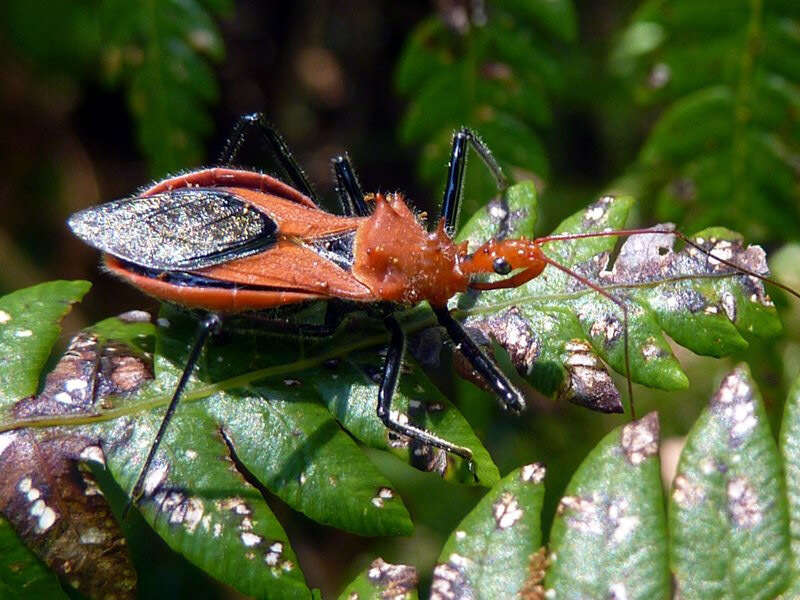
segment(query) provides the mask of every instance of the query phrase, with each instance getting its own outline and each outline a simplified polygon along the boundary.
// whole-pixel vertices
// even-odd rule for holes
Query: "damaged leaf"
[[[86,462],[103,462],[102,451],[93,437],[75,429],[53,427],[20,429],[0,433],[0,510],[27,546],[67,584],[90,598],[135,598],[136,575],[121,531]],[[150,376],[136,355],[129,354],[124,348],[112,344],[101,349],[95,336],[85,333],[75,337],[63,357],[46,379],[42,392],[37,396],[29,396],[5,407],[11,418],[21,420],[49,417],[64,414],[86,414],[95,411],[95,403],[105,395],[123,392],[120,383],[124,378],[134,390]],[[50,297],[35,308],[44,308],[40,325],[45,332],[57,331],[58,322],[65,311],[64,298]],[[38,583],[34,581],[17,580],[16,585],[21,590]],[[37,313],[29,300],[26,317],[35,321]],[[131,361],[139,366],[138,376],[132,375]],[[17,299],[24,298],[26,290],[16,293]],[[39,347],[39,354],[47,355]]]
[[[316,521],[365,535],[409,534],[410,518],[398,494],[333,418],[331,412],[364,443],[393,452],[414,465],[448,479],[475,484],[464,460],[424,447],[412,447],[400,436],[390,436],[374,412],[378,389],[374,379],[384,360],[378,352],[339,351],[340,340],[315,348],[313,340],[233,328],[211,340],[149,472],[139,507],[145,518],[172,547],[212,575],[251,595],[279,589],[279,597],[308,597],[308,591],[286,536],[263,500],[262,493],[271,492]],[[43,436],[55,435],[66,425],[82,447],[48,447],[47,455],[74,462],[88,445],[107,463],[108,469],[123,490],[131,490],[181,372],[196,323],[188,314],[166,306],[156,328],[145,313],[135,311],[97,324],[73,340],[88,356],[43,393],[15,406],[3,424],[3,435],[20,442],[31,432]],[[497,469],[465,421],[409,359],[393,409],[448,439],[475,449],[476,472],[483,486],[498,480]],[[383,332],[362,347],[382,346]],[[55,372],[78,355],[73,347]]]
[[[338,600],[382,600],[386,599],[399,600],[417,600],[418,596],[417,590],[418,578],[416,570],[413,566],[387,563],[382,558],[377,558],[369,566],[367,570],[350,583],[340,595]]]
[[[71,304],[80,300],[91,286],[87,281],[53,281],[15,292],[0,298],[0,409],[17,398],[35,394],[41,371],[60,332],[60,320],[70,309]]]
[[[545,467],[537,462],[514,470],[494,486],[461,522],[445,544],[433,573],[430,600],[445,600],[451,598],[489,598],[534,597],[537,592],[541,598],[542,565],[537,554],[542,538],[540,516],[544,495]]]
[[[774,598],[789,581],[790,555],[787,508],[777,450],[760,396],[745,365],[740,365],[724,379],[709,405],[692,428],[681,456],[669,499],[670,560],[678,595],[683,598]],[[788,436],[794,432],[790,414],[784,424],[784,454],[789,450]],[[790,469],[789,476],[790,487],[794,486]]]
[[[790,590],[786,593],[786,597],[795,597],[800,595],[800,377],[798,377],[791,388],[784,408],[784,412],[779,439],[779,446],[785,475],[789,517],[789,523],[792,561],[790,576]]]
[[[550,565],[545,581],[545,597],[570,598],[617,598],[639,599],[671,598],[667,559],[667,531],[663,503],[658,455],[659,439],[659,423],[657,413],[650,413],[641,419],[615,429],[600,442],[576,471],[558,507],[550,538]]]
[[[697,353],[721,357],[747,347],[744,335],[774,335],[780,327],[775,310],[760,281],[732,268],[690,246],[676,250],[676,237],[669,232],[627,236],[612,261],[617,235],[553,241],[542,245],[547,256],[603,288],[627,308],[631,380],[668,391],[688,387],[687,379],[666,341],[664,334]],[[507,351],[518,371],[543,393],[605,412],[621,412],[620,396],[603,362],[625,375],[624,315],[620,306],[550,264],[541,275],[520,288],[462,295],[457,302],[466,315],[465,323],[485,345],[494,341]],[[533,236],[534,191],[531,185],[521,184],[510,189],[504,210],[491,207],[477,214],[465,229],[469,240],[478,243],[497,227],[497,214],[506,214],[503,225],[509,237]],[[633,202],[631,198],[606,196],[564,221],[552,235],[599,232],[623,228]],[[719,227],[695,234],[694,241],[714,255],[764,275],[768,272],[764,253],[758,246],[745,246],[738,235]],[[672,224],[653,227],[659,231],[671,231]]]
[[[46,568],[39,559],[19,538],[7,520],[0,516],[0,580],[0,597],[11,600],[37,600],[44,598],[55,600],[61,600],[67,598],[61,587],[55,574]]]

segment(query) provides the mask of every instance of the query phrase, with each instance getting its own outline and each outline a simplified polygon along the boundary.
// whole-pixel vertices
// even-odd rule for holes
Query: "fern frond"
[[[615,50],[613,65],[632,82],[638,101],[667,106],[640,152],[638,168],[647,185],[643,197],[658,195],[658,218],[684,221],[690,229],[721,222],[756,238],[797,236],[800,232],[800,62],[800,5],[792,2],[740,1],[723,4],[678,0],[668,3],[653,1],[643,4]]]
[[[206,107],[217,98],[217,84],[208,61],[220,61],[223,55],[223,43],[211,14],[224,14],[230,7],[228,0],[146,0],[131,3],[120,0],[110,0],[102,5],[103,36],[107,41],[104,58],[107,74],[112,81],[121,81],[126,88],[129,105],[137,121],[139,142],[150,163],[153,175],[160,175],[199,162],[202,157],[202,138],[209,133],[212,125]]]
[[[546,1],[500,0],[491,4],[484,24],[473,24],[464,33],[451,30],[437,17],[431,17],[420,24],[411,36],[401,57],[395,75],[396,88],[411,101],[400,128],[400,137],[404,144],[422,145],[419,163],[420,177],[428,183],[442,184],[453,132],[459,126],[469,126],[480,134],[506,170],[544,179],[548,176],[548,162],[542,142],[537,132],[548,125],[551,119],[549,96],[561,83],[557,48],[575,37],[576,27],[572,3],[568,0]],[[479,169],[468,170],[470,197],[484,198],[494,193],[494,183]]]

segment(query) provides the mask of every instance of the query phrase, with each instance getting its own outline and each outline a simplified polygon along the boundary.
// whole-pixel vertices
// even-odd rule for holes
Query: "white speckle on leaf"
[[[45,531],[51,527],[57,520],[57,516],[54,510],[46,505],[38,519],[37,527],[36,525],[37,532],[41,533]]]
[[[0,311],[0,324],[4,324],[8,323],[11,319],[12,318],[10,314],[5,311],[1,310]]]
[[[204,504],[199,498],[191,497],[186,503],[186,509],[184,517],[184,525],[188,533],[193,533],[203,518],[204,512]]]
[[[75,402],[70,394],[63,391],[55,394],[54,399],[58,403],[70,405],[75,404]]]
[[[703,489],[700,485],[692,483],[685,474],[678,474],[675,478],[673,482],[672,498],[675,503],[682,508],[689,508],[697,505],[704,497]]]
[[[107,540],[108,536],[106,533],[95,527],[90,527],[80,534],[80,543],[94,545],[103,544]]]
[[[0,457],[8,447],[14,442],[18,435],[18,431],[9,431],[0,433]]]
[[[653,412],[641,419],[633,422],[623,427],[621,435],[621,444],[628,462],[637,467],[648,458],[656,455],[658,451],[659,437],[659,422],[657,413]]]
[[[724,311],[729,320],[733,322],[736,320],[736,303],[735,298],[733,294],[729,292],[724,292],[721,298],[721,304]]]
[[[493,504],[493,513],[497,527],[501,529],[506,529],[514,525],[523,515],[523,511],[520,507],[517,500],[514,495],[509,492],[505,492],[501,496],[499,500]]]
[[[455,532],[455,536],[457,540],[462,540],[466,538],[467,534],[464,530],[459,530]]]
[[[105,459],[104,454],[102,450],[99,446],[94,445],[90,445],[83,449],[80,454],[81,459],[87,462],[93,462],[97,463],[101,465],[105,465]]]
[[[159,327],[165,328],[169,328],[171,324],[169,320],[167,318],[159,317],[156,322]]]
[[[628,596],[626,586],[622,583],[615,583],[610,585],[609,590],[609,600],[628,600]]]
[[[534,463],[523,466],[521,469],[520,474],[522,481],[537,484],[541,483],[545,476],[546,470],[543,464],[539,463]]]
[[[240,536],[242,543],[247,547],[252,547],[257,545],[264,539],[260,536],[249,532],[243,532]]]
[[[71,392],[85,390],[88,386],[87,381],[80,379],[71,379],[66,382],[65,386],[66,392]]]
[[[151,467],[144,481],[143,491],[146,496],[151,496],[166,479],[169,469],[169,464],[166,462],[161,462]]]
[[[19,330],[15,333],[16,337],[23,338],[31,337],[33,335],[33,331],[29,329],[25,329],[23,330]]]
[[[757,491],[746,477],[740,476],[729,481],[727,485],[728,509],[731,520],[739,527],[749,529],[757,525],[762,519],[763,515],[759,504]]]

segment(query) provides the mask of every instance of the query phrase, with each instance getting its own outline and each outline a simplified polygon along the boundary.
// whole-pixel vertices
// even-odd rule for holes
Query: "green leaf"
[[[574,475],[560,503],[550,536],[550,566],[545,579],[546,590],[559,598],[634,598],[649,599],[671,597],[669,574],[667,566],[667,533],[658,459],[659,425],[657,414],[651,413],[642,419],[616,429],[606,436],[584,461]]]
[[[800,64],[797,60],[800,44],[796,3],[756,2],[732,3],[720,12],[714,4],[680,0],[668,3],[649,1],[641,7],[613,53],[613,65],[634,87],[639,100],[665,107],[642,149],[636,168],[644,174],[646,194],[659,196],[657,211],[661,218],[679,219],[695,228],[721,222],[745,232],[749,237],[783,239],[800,235],[800,176],[796,167],[800,121]]]
[[[220,62],[224,53],[219,32],[210,14],[228,12],[231,3],[202,0],[147,0],[135,3],[114,0],[103,3],[101,17],[104,36],[104,58],[108,79],[122,82],[127,90],[130,109],[137,120],[139,142],[150,162],[152,173],[158,176],[202,161],[202,139],[210,133],[212,123],[206,106],[215,101],[218,94],[217,83],[207,61]]]
[[[416,587],[418,582],[416,570],[412,567],[407,565],[389,564],[379,558],[371,563],[367,571],[360,574],[356,579],[349,583],[339,597],[340,600],[382,600],[388,598],[395,600],[417,600],[418,596]]]
[[[779,457],[761,399],[746,367],[742,364],[725,378],[708,406],[690,432],[679,463],[669,502],[670,546],[670,562],[679,595],[683,598],[774,598],[787,585],[790,569],[790,550],[787,508]],[[784,439],[791,435],[794,425],[787,421],[784,427]],[[784,453],[790,449],[784,441]]]
[[[288,598],[309,598],[310,594],[284,531],[267,505],[250,472],[243,467],[234,451],[238,446],[233,437],[242,429],[239,423],[219,424],[212,410],[227,400],[216,398],[207,405],[192,402],[181,407],[182,419],[176,419],[168,430],[166,440],[146,480],[145,495],[139,506],[145,518],[171,547],[215,577],[249,595]],[[50,426],[62,423],[84,424],[64,430],[102,447],[108,470],[124,490],[130,490],[161,419],[161,411],[131,411],[131,405],[159,391],[159,384],[174,386],[177,370],[158,354],[159,369],[158,380],[152,381],[147,354],[136,354],[151,346],[155,329],[148,321],[147,313],[135,311],[95,325],[89,335],[98,340],[100,356],[89,362],[99,366],[98,372],[87,373],[87,382],[97,391],[85,413],[58,415],[48,411]],[[236,415],[254,416],[243,401],[242,413]],[[54,430],[35,427],[27,431],[48,433]],[[77,348],[84,354],[91,348],[82,342]],[[66,389],[80,387],[71,378]]]
[[[209,378],[217,383],[208,385],[198,394],[190,388],[169,429],[158,457],[169,469],[169,485],[201,494],[195,483],[207,479],[207,486],[218,486],[209,471],[226,470],[220,458],[239,464],[268,490],[317,521],[366,535],[408,534],[411,528],[409,517],[400,499],[393,495],[390,485],[336,423],[311,390],[298,379],[242,376],[250,381],[230,384],[232,364],[249,366],[252,371],[276,366],[274,348],[286,358],[288,348],[282,348],[270,336],[234,335],[231,341],[220,346],[211,345],[200,371],[201,379]],[[155,384],[131,401],[131,408],[141,413],[134,425],[134,437],[120,451],[119,459],[109,457],[112,470],[118,464],[116,477],[124,489],[130,489],[141,467],[144,451],[151,445],[164,408],[144,412],[144,406],[163,403],[171,394],[186,360],[187,340],[192,338],[195,322],[175,309],[164,309],[157,339]],[[115,445],[118,433],[112,430],[107,443]]]
[[[800,378],[797,378],[791,388],[785,405],[779,440],[779,444],[785,477],[788,504],[791,551],[792,556],[790,574],[790,590],[785,597],[792,597],[800,594]]]
[[[549,170],[548,160],[537,130],[549,125],[551,118],[549,94],[561,83],[559,60],[559,45],[574,38],[576,21],[571,2],[503,0],[490,5],[486,22],[479,19],[458,33],[436,18],[427,19],[412,33],[398,63],[394,79],[398,90],[410,98],[410,105],[400,127],[400,138],[405,143],[423,144],[419,165],[420,176],[431,185],[441,186],[445,175],[444,167],[449,157],[453,131],[460,126],[468,126],[480,134],[506,171],[546,178]],[[468,169],[466,187],[472,195],[465,200],[471,211],[478,207],[469,199],[487,197],[496,190],[495,183],[482,168]]]
[[[781,328],[774,309],[761,284],[693,248],[676,250],[670,224],[652,228],[662,233],[631,235],[625,239],[613,263],[608,262],[618,242],[616,235],[554,241],[542,245],[545,253],[555,262],[605,290],[627,308],[631,379],[639,383],[667,390],[686,388],[688,383],[663,334],[698,353],[723,356],[747,347],[744,335],[772,336]],[[505,348],[518,371],[543,393],[606,411],[617,412],[621,407],[618,392],[600,359],[625,375],[624,313],[618,304],[550,264],[540,276],[522,287],[462,296],[457,303],[466,316],[465,324],[482,337]],[[623,228],[633,202],[631,198],[606,196],[558,225],[553,235],[592,233]],[[693,239],[709,252],[759,273],[768,273],[764,253],[759,247],[745,247],[737,234],[717,227],[697,233]],[[509,237],[530,235],[534,220],[530,215],[536,204],[523,208],[519,201],[530,202],[533,187],[512,186],[507,197],[511,217],[505,225]],[[498,208],[494,206],[478,212],[465,228],[472,244],[481,242],[497,223]]]
[[[34,554],[21,542],[12,528],[6,520],[0,516],[0,555],[2,559],[0,563],[0,596],[5,599],[12,600],[38,600],[45,598],[57,600],[67,598],[61,587],[55,574],[46,568]]]
[[[544,465],[534,463],[514,470],[494,486],[462,521],[446,542],[434,571],[431,591],[447,598],[457,593],[460,597],[491,598],[524,596],[524,591],[541,582],[531,582],[531,562],[542,541],[540,516],[544,495]]]
[[[35,393],[38,385],[40,373],[60,332],[59,322],[70,309],[72,303],[79,301],[92,285],[84,281],[53,281],[17,291],[0,298],[0,406],[4,407],[21,398]]]

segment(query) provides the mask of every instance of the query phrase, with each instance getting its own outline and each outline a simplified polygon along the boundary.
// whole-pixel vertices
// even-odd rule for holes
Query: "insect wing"
[[[147,268],[165,270],[193,270],[215,265],[260,252],[274,244],[277,238],[277,224],[266,215],[229,191],[210,188],[185,188],[152,195],[114,201],[80,211],[69,218],[68,224],[74,233],[89,245],[123,260]]]

